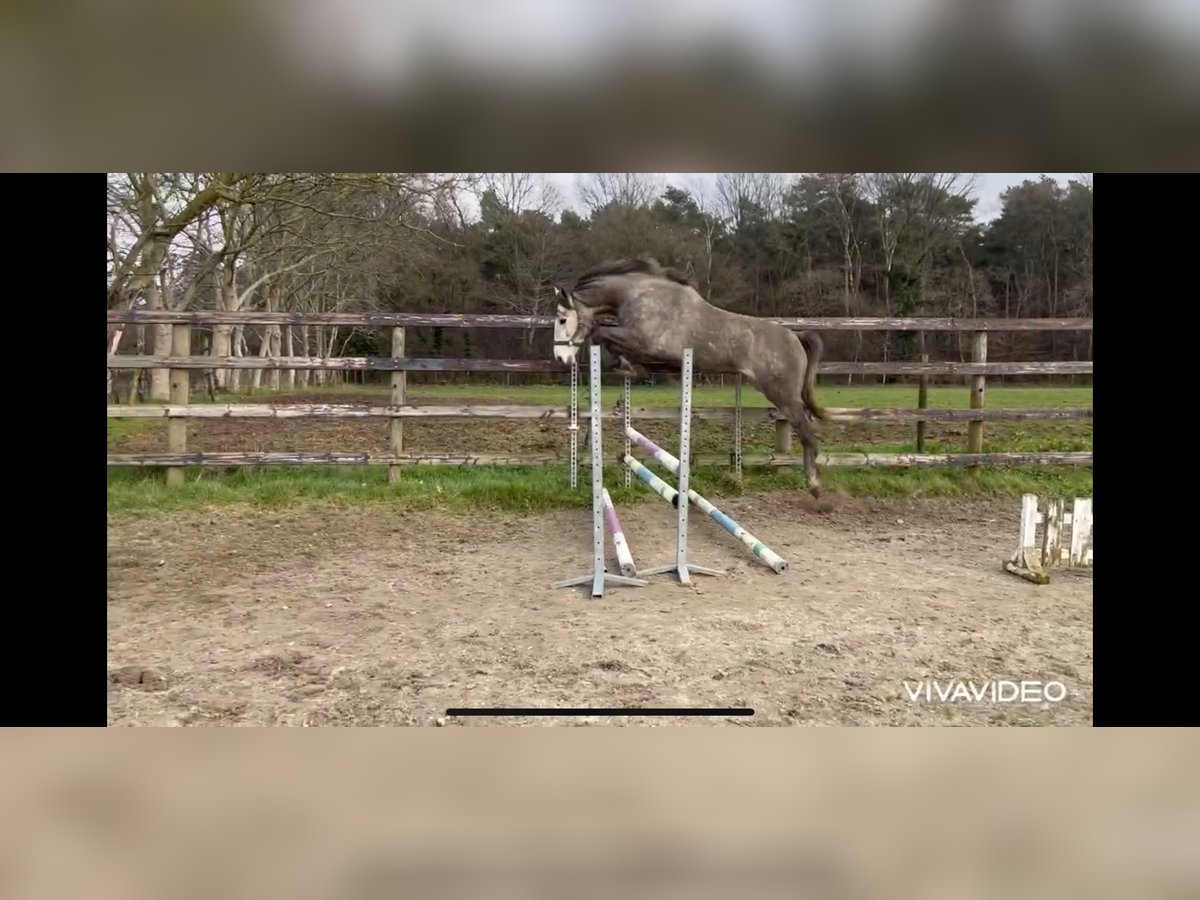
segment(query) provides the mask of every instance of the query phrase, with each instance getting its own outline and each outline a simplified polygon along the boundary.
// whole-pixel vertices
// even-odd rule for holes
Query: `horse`
[[[683,274],[645,256],[604,263],[581,274],[569,289],[555,284],[554,358],[569,365],[584,345],[595,342],[625,366],[672,367],[678,372],[686,348],[691,347],[696,371],[739,373],[748,378],[791,425],[803,446],[804,465],[810,493],[819,499],[822,487],[816,464],[818,449],[813,420],[826,420],[825,411],[817,404],[813,390],[824,345],[816,332],[797,332],[766,320],[721,309],[707,302]]]

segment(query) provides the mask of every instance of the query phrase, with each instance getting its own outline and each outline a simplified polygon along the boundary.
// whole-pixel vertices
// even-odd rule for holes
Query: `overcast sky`
[[[1065,186],[1069,180],[1081,178],[1085,173],[975,173],[976,221],[987,222],[998,216],[1001,210],[1001,195],[1006,189],[1027,179],[1035,182],[1043,175],[1050,176]],[[564,199],[569,206],[580,212],[585,211],[578,192],[578,179],[582,173],[546,173],[561,190]],[[661,175],[666,182],[684,187],[701,180],[710,182],[716,177],[716,173],[655,173]]]

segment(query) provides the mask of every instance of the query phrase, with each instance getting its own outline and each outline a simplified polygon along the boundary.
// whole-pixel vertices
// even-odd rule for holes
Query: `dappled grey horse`
[[[720,309],[707,302],[681,274],[664,268],[652,259],[638,258],[607,263],[582,274],[570,290],[555,286],[557,312],[554,333],[554,356],[568,365],[583,346],[594,341],[626,366],[671,367],[678,371],[685,348],[692,347],[695,371],[739,373],[747,377],[792,425],[803,447],[805,470],[811,494],[818,498],[822,490],[816,463],[817,451],[813,418],[825,419],[824,411],[815,403],[814,386],[823,345],[817,333],[797,333],[766,320]]]

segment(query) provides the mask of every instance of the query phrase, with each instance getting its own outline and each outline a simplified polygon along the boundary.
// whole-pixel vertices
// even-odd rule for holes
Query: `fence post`
[[[776,418],[775,423],[775,452],[782,454],[790,453],[792,440],[792,434],[789,420]]]
[[[972,377],[971,381],[970,404],[970,409],[983,409],[985,404],[985,395],[986,377],[983,373]],[[968,428],[968,452],[974,454],[982,453],[983,441],[983,428],[984,424],[982,420],[970,421]],[[972,349],[972,363],[987,363],[987,332],[977,332],[973,334]]]
[[[391,379],[391,391],[390,404],[395,408],[406,404],[406,371],[393,371]],[[393,456],[400,456],[403,452],[403,419],[393,414],[389,422],[390,451]],[[392,330],[392,358],[401,358],[405,356],[405,327],[396,325]],[[399,480],[400,466],[393,464],[389,466],[388,480],[389,484],[394,484]]]
[[[169,401],[172,406],[187,406],[189,402],[190,369],[170,369]],[[168,451],[173,454],[181,454],[186,452],[188,419],[185,414],[168,418]],[[174,324],[172,328],[171,355],[175,357],[185,357],[190,355],[191,329],[189,324]],[[166,481],[168,487],[176,487],[184,484],[185,468],[181,465],[167,468]]]
[[[922,372],[919,376],[918,387],[918,409],[928,409],[928,375]],[[916,426],[916,453],[923,453],[925,446],[926,420],[918,418]],[[926,339],[925,332],[921,331],[919,335],[919,343],[920,359],[922,363],[928,363],[930,357],[926,351]]]
[[[740,483],[743,477],[743,452],[742,443],[743,421],[742,398],[742,376],[739,372],[736,377],[735,386],[735,404],[733,426],[733,461],[734,477]]]

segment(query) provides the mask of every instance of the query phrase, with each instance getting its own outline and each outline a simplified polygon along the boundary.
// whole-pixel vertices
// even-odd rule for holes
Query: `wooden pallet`
[[[1050,583],[1048,568],[1090,568],[1092,564],[1093,507],[1091,498],[1073,498],[1069,512],[1065,499],[1052,499],[1044,501],[1043,510],[1039,510],[1038,497],[1033,494],[1025,494],[1022,499],[1019,539],[1016,551],[1004,565],[1004,570],[1038,584]]]

